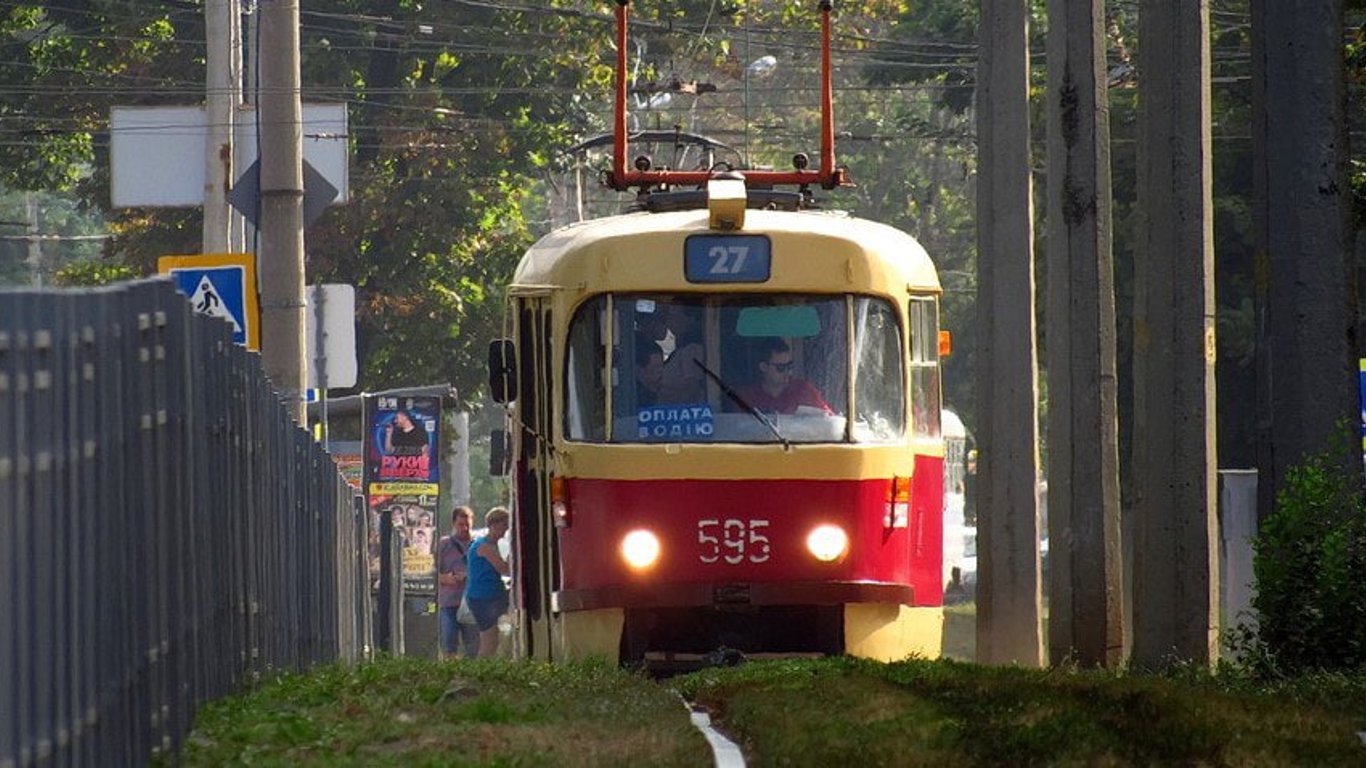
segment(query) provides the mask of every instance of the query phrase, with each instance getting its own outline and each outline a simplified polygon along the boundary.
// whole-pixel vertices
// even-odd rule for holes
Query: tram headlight
[[[649,530],[637,529],[626,534],[621,541],[620,554],[627,565],[636,570],[642,570],[653,566],[658,559],[661,552],[661,546],[658,537]]]
[[[832,562],[841,558],[847,553],[849,546],[849,538],[847,534],[841,527],[831,524],[824,524],[812,529],[806,539],[806,545],[811,554],[819,560],[825,562]]]

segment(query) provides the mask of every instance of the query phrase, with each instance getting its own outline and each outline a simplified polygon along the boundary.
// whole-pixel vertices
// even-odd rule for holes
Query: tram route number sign
[[[757,235],[691,235],[685,241],[685,278],[692,283],[763,283],[771,278],[771,244],[767,236]]]
[[[770,521],[762,519],[703,519],[698,521],[699,560],[703,563],[710,564],[721,562],[732,565],[738,565],[746,561],[758,564],[769,560],[771,553],[770,541],[764,531],[769,529]]]

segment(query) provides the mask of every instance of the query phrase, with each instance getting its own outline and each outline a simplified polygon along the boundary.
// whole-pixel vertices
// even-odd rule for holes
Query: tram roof
[[[842,275],[859,288],[911,289],[932,292],[940,291],[938,276],[929,255],[913,237],[890,226],[838,212],[750,210],[746,212],[743,230],[724,232],[710,229],[707,209],[655,213],[643,212],[624,214],[572,224],[545,235],[527,251],[514,274],[513,288],[589,286],[605,290],[678,290],[684,287],[681,266],[685,238],[694,234],[768,235],[775,255],[774,279],[767,284],[748,288],[792,290],[821,287],[844,289],[832,276]],[[781,253],[801,250],[803,259],[778,266]]]

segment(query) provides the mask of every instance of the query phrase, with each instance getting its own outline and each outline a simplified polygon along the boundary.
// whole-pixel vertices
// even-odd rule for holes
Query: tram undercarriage
[[[654,672],[670,673],[765,658],[802,658],[842,655],[896,662],[910,654],[933,659],[941,655],[944,623],[942,606],[909,606],[892,603],[851,603],[824,605],[727,605],[618,608],[572,611],[559,614],[556,657],[563,659],[598,657],[627,666],[643,667]]]
[[[626,665],[642,664],[653,670],[727,664],[751,657],[837,655],[843,652],[843,606],[747,606],[725,607],[649,608],[627,610],[621,644],[621,662]]]

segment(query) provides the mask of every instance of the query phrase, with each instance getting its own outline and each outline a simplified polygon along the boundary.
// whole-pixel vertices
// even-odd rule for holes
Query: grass
[[[329,666],[307,675],[286,675],[246,693],[205,706],[178,762],[193,766],[247,765],[484,766],[710,766],[712,754],[678,699],[679,694],[710,709],[719,728],[740,743],[751,766],[1366,766],[1366,746],[1357,734],[1366,730],[1366,675],[1322,675],[1274,683],[1259,682],[1229,667],[1214,674],[1192,668],[1165,675],[985,667],[953,660],[909,660],[889,665],[847,658],[758,662],[679,677],[660,683],[599,663],[558,665],[500,660],[438,662],[400,657],[352,667]]]
[[[598,663],[553,666],[490,660],[438,662],[398,658],[353,667],[329,666],[305,675],[286,675],[245,694],[206,705],[184,749],[180,763],[190,766],[464,766],[700,766],[710,764],[711,754],[702,735],[690,725],[687,713],[675,694],[642,677]]]
[[[964,661],[971,661],[975,660],[976,642],[976,610],[975,603],[967,603],[944,607],[944,626],[942,638],[943,645],[942,654],[946,658]]]
[[[952,661],[913,660],[887,665],[849,659],[828,659],[812,662],[769,662],[698,673],[672,682],[686,695],[713,710],[725,730],[741,743],[753,766],[891,765],[904,766],[1095,766],[1301,766],[1366,765],[1366,748],[1356,734],[1366,730],[1366,677],[1321,677],[1263,687],[1233,674],[1184,673],[1168,676],[984,667]]]

